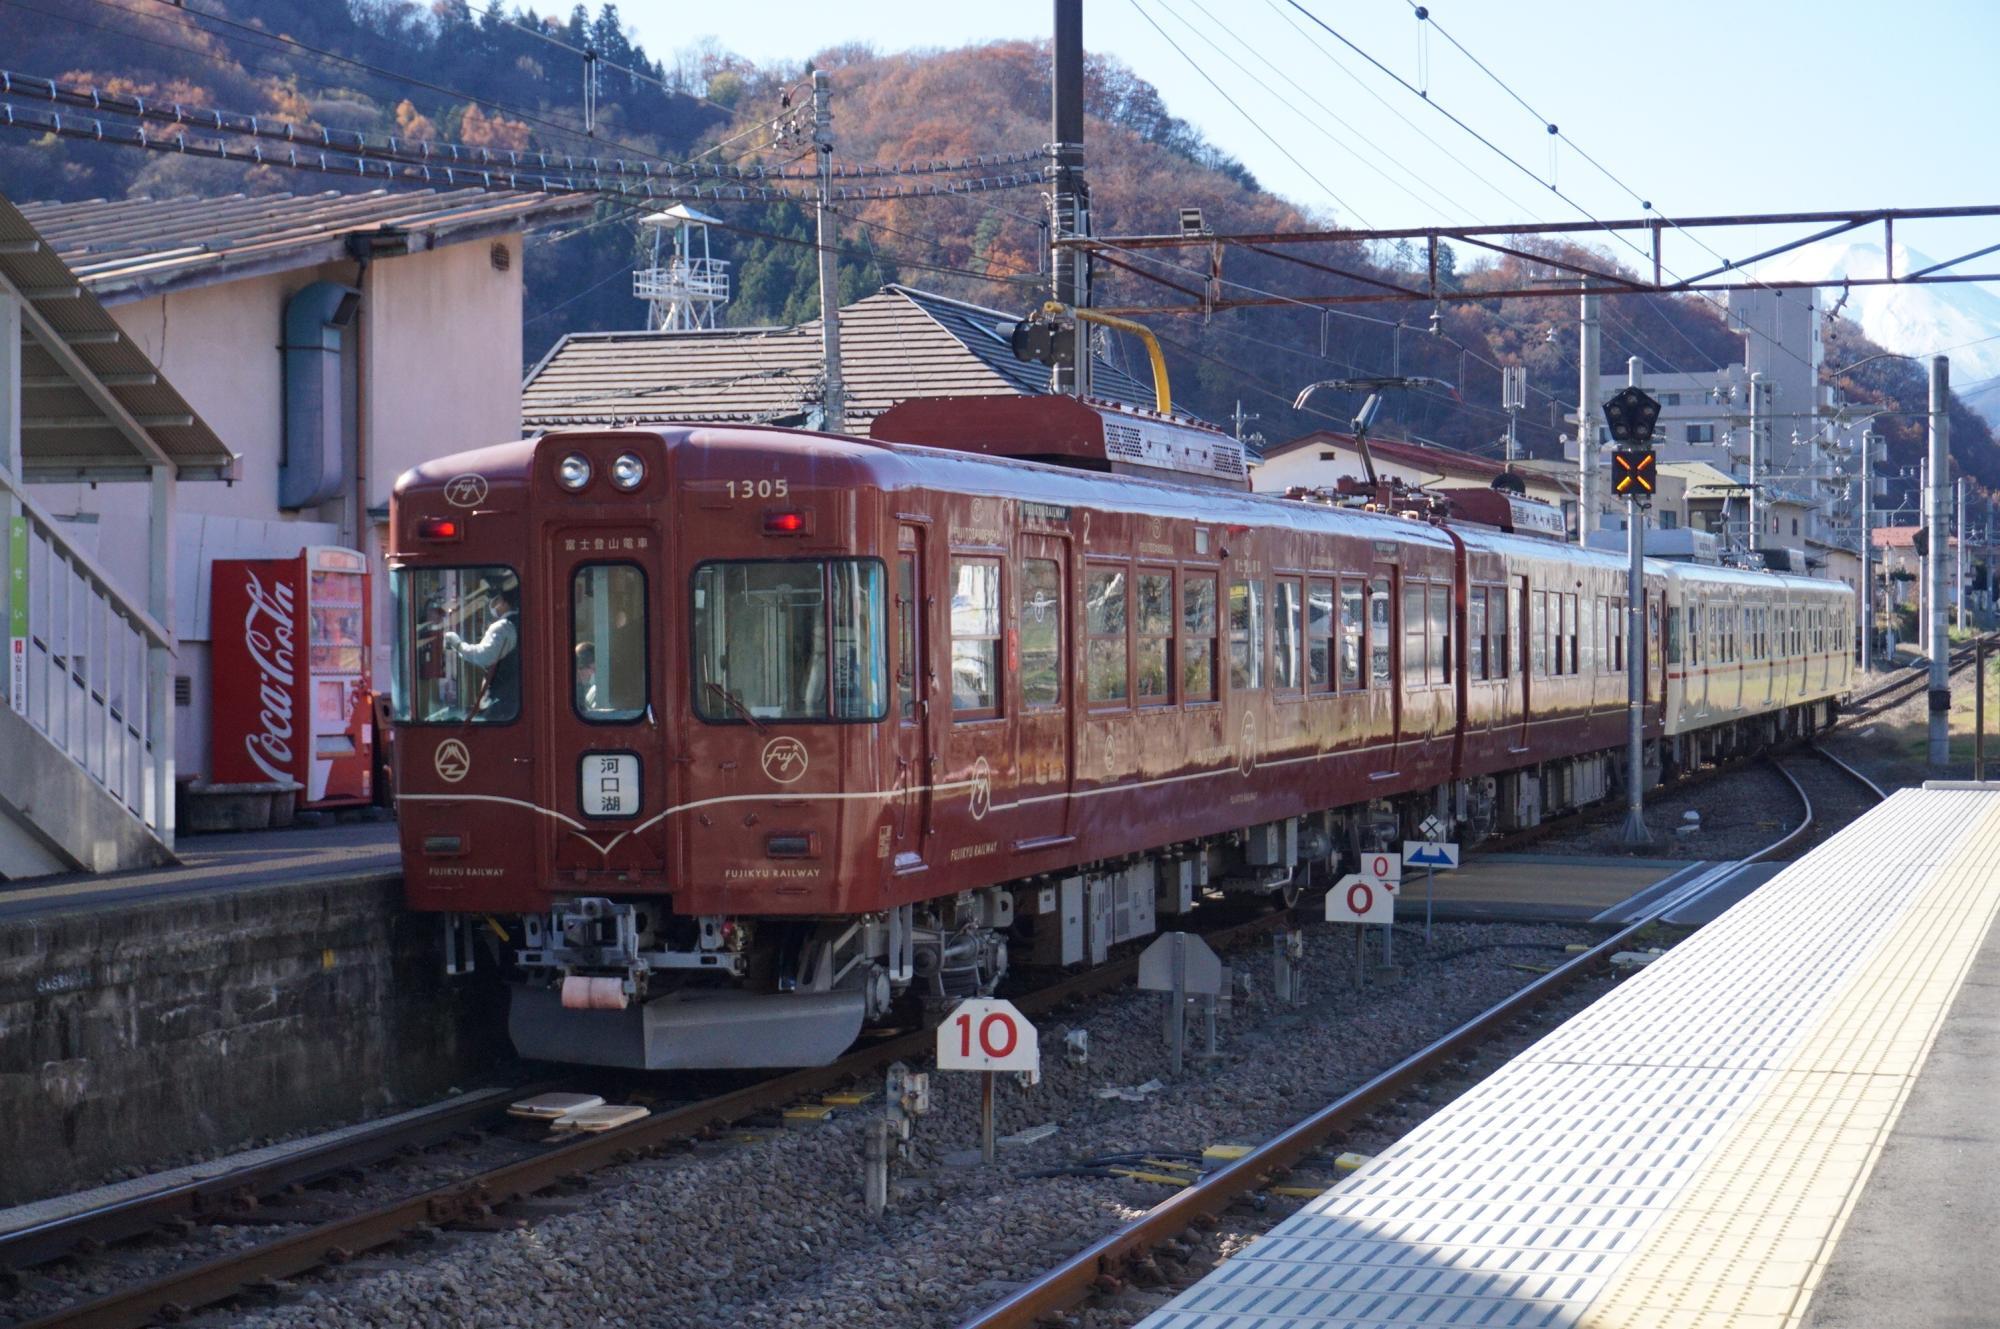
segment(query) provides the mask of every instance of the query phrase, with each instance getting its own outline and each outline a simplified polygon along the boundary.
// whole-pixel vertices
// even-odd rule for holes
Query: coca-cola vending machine
[[[373,728],[370,695],[368,585],[365,555],[353,549],[307,546],[293,559],[215,560],[212,573],[211,654],[213,782],[226,783],[292,780],[301,785],[300,806],[318,808],[367,803],[371,800]]]

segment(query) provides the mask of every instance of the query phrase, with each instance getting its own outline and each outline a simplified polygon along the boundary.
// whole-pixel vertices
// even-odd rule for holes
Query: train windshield
[[[509,723],[519,715],[521,689],[519,615],[521,607],[518,577],[512,568],[496,565],[449,568],[391,569],[396,635],[392,692],[394,719],[406,723]]]
[[[696,569],[692,587],[693,701],[698,716],[712,723],[780,721],[875,721],[886,717],[887,685],[883,563],[872,559],[714,562]]]

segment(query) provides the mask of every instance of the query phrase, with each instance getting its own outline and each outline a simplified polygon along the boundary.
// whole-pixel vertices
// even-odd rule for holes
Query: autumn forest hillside
[[[759,67],[706,43],[658,54],[635,44],[612,3],[549,17],[530,9],[476,10],[464,0],[202,0],[185,8],[164,0],[16,0],[0,10],[0,43],[16,71],[292,121],[491,146],[614,155],[637,160],[779,165],[799,157],[797,141],[774,141],[770,123],[804,95],[811,66],[831,73],[837,161],[883,163],[1036,150],[1048,140],[1048,48],[1024,42],[894,55],[848,46],[820,52],[809,66]],[[1500,365],[1526,364],[1530,392],[1520,434],[1534,454],[1553,455],[1576,381],[1573,298],[1428,306],[1385,302],[1329,311],[1292,305],[1153,322],[1168,347],[1179,398],[1218,422],[1241,406],[1267,438],[1286,438],[1329,418],[1295,416],[1288,403],[1303,382],[1349,374],[1425,373],[1457,385],[1394,402],[1377,427],[1493,455],[1500,447]],[[1099,234],[1173,231],[1182,207],[1198,207],[1215,231],[1270,231],[1341,222],[1265,191],[1251,173],[1171,112],[1174,90],[1105,57],[1088,63],[1087,166]],[[840,206],[842,299],[898,281],[1018,313],[1042,299],[1045,233],[1042,191],[1032,189]],[[354,189],[360,182],[19,134],[0,136],[0,189],[18,199]],[[636,327],[643,319],[627,275],[642,253],[633,200],[608,196],[591,222],[530,238],[526,353],[534,360],[564,332]],[[728,224],[711,238],[735,278],[729,323],[760,326],[815,318],[818,295],[810,211],[792,203],[702,202]],[[1742,343],[1709,301],[1634,296],[1607,303],[1602,363],[1615,367],[1636,353],[1659,369],[1704,370],[1742,359]],[[1386,247],[1325,246],[1281,256],[1230,250],[1220,274],[1226,293],[1292,297],[1364,290],[1417,272],[1425,256]],[[1101,264],[1094,284],[1098,304],[1186,301],[1186,294]],[[581,51],[589,47],[618,67],[602,73],[595,136],[582,133]],[[1197,292],[1211,275],[1200,250],[1135,265]],[[1443,251],[1439,271],[1466,291],[1521,274]],[[1899,402],[1911,386],[1892,362],[1853,388]],[[1961,455],[1993,458],[1990,434],[1968,411],[1960,426]],[[1114,336],[1110,355],[1141,354]],[[1327,415],[1342,418],[1352,404],[1331,400]]]

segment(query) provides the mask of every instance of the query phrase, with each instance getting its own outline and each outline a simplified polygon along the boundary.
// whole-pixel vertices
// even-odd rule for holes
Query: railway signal
[[[1630,498],[1643,498],[1652,495],[1656,489],[1657,473],[1655,453],[1649,448],[1619,448],[1614,453],[1613,489],[1617,495]]]
[[[1602,407],[1613,441],[1620,444],[1645,446],[1649,447],[1661,409],[1660,402],[1636,386],[1627,386],[1605,401]]]
[[[1660,402],[1637,386],[1638,369],[1634,360],[1633,381],[1604,402],[1602,407],[1612,438],[1619,446],[1614,453],[1614,492],[1627,500],[1628,553],[1626,649],[1628,681],[1628,725],[1627,756],[1628,812],[1621,838],[1626,845],[1645,845],[1652,841],[1643,817],[1643,709],[1646,660],[1646,604],[1643,571],[1643,510],[1655,489],[1656,469],[1652,440],[1661,408]]]

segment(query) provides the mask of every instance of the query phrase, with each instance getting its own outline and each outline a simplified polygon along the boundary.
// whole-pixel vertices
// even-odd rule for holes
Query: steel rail
[[[561,1087],[554,1081],[489,1091],[468,1095],[463,1101],[413,1120],[383,1124],[318,1146],[74,1213],[0,1234],[0,1269],[20,1270],[51,1261],[90,1243],[110,1244],[159,1228],[178,1218],[205,1218],[226,1212],[246,1199],[260,1199],[293,1184],[305,1183],[388,1157],[406,1147],[421,1147],[463,1131],[519,1098]]]
[[[359,1254],[451,1223],[489,1221],[499,1207],[569,1182],[591,1171],[632,1159],[859,1076],[881,1071],[894,1061],[929,1056],[935,1049],[935,1031],[928,1027],[872,1043],[827,1066],[792,1071],[728,1093],[690,1104],[354,1215],[173,1272],[155,1281],[121,1290],[14,1325],[10,1329],[51,1329],[55,1326],[87,1325],[94,1329],[137,1329],[233,1297],[255,1284],[297,1276],[322,1265],[343,1263]],[[1068,977],[1014,1000],[1028,1016],[1044,1014],[1074,1000],[1118,987],[1137,975],[1135,955]],[[1243,922],[1224,925],[1203,934],[1214,946],[1223,947],[1285,924],[1293,911],[1278,908]]]
[[[1673,899],[1656,903],[1645,915],[1276,1136],[1229,1165],[1208,1174],[1054,1268],[960,1322],[959,1329],[1030,1329],[1044,1318],[1069,1309],[1094,1290],[1114,1291],[1122,1286],[1124,1268],[1151,1249],[1220,1212],[1242,1194],[1257,1189],[1382,1104],[1439,1071],[1459,1051],[1483,1041],[1516,1017],[1604,966],[1622,946],[1669,910],[1687,902]],[[1747,863],[1777,855],[1813,826],[1813,808],[1802,786],[1786,772],[1805,809],[1800,825],[1740,862]]]
[[[1822,759],[1831,764],[1858,782],[1874,795],[1877,801],[1886,801],[1890,794],[1868,776],[1846,761],[1815,744],[1808,744],[1807,749]]]

